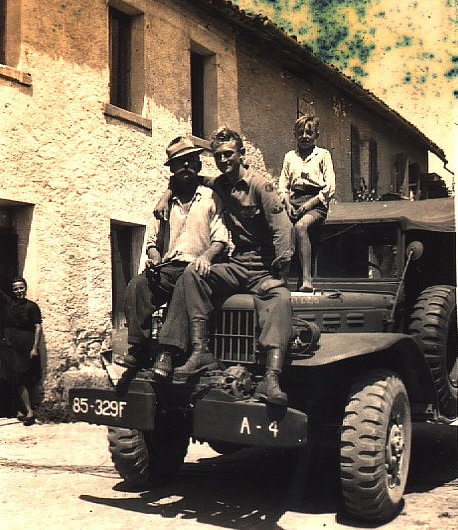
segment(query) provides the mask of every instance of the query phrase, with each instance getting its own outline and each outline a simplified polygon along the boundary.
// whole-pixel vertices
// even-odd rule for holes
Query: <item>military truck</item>
[[[310,452],[308,462],[316,460],[313,452],[328,443],[334,456],[327,462],[335,462],[345,508],[355,517],[372,522],[391,519],[400,508],[409,468],[412,422],[452,422],[456,416],[457,400],[456,287],[454,202],[451,198],[430,200],[334,204],[315,244],[313,293],[296,292],[297,280],[293,271],[289,281],[294,318],[294,331],[281,383],[288,396],[288,406],[284,408],[257,402],[253,396],[264,371],[264,360],[257,347],[258,328],[252,296],[241,293],[226,299],[215,313],[211,338],[212,351],[222,363],[221,368],[184,381],[155,382],[149,369],[140,370],[122,396],[112,388],[74,388],[68,394],[75,419],[108,425],[109,450],[118,473],[131,484],[161,484],[173,480],[183,463],[190,439],[206,442],[219,453],[228,453],[250,445]],[[154,315],[153,340],[163,319],[162,309]]]

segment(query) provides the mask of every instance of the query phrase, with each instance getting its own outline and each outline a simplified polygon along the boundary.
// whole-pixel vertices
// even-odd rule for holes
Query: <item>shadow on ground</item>
[[[410,472],[409,478],[406,489],[406,494],[426,492],[453,480],[458,478],[458,428],[451,426],[438,426],[425,424],[415,426],[413,439]]]
[[[159,515],[165,518],[193,519],[202,523],[234,529],[273,530],[282,528],[278,523],[285,511],[309,514],[324,513],[336,514],[336,522],[356,528],[375,528],[380,525],[359,523],[347,516],[342,508],[337,474],[330,471],[331,465],[317,470],[314,460],[309,460],[305,454],[265,452],[258,449],[242,449],[236,454],[202,459],[197,464],[185,464],[174,485],[141,492],[134,498],[105,498],[81,494],[81,500],[141,513]],[[422,427],[416,430],[413,447],[412,466],[406,493],[428,491],[457,477],[456,427]],[[124,491],[124,483],[120,482],[114,489]],[[308,465],[310,472],[307,480],[305,469]]]

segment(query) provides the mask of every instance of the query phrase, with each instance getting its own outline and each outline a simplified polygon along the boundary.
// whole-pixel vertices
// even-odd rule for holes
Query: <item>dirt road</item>
[[[418,428],[414,440],[412,468],[402,513],[392,522],[381,526],[366,526],[349,519],[340,508],[335,491],[326,487],[312,484],[306,501],[297,494],[297,476],[291,459],[264,454],[258,450],[248,449],[231,456],[219,456],[206,445],[192,444],[182,471],[175,485],[150,491],[123,491],[123,483],[112,467],[106,440],[106,428],[79,423],[69,424],[38,424],[27,428],[13,419],[2,419],[0,423],[0,530],[26,528],[30,530],[126,530],[151,528],[163,530],[179,526],[180,530],[212,529],[301,530],[356,528],[380,528],[392,530],[458,530],[458,508],[457,427]]]

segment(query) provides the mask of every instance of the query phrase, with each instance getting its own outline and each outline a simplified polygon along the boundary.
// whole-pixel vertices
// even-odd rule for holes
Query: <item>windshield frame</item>
[[[315,269],[314,281],[322,283],[339,281],[344,283],[349,282],[367,283],[369,284],[382,283],[391,283],[399,281],[402,274],[404,247],[404,235],[399,221],[394,222],[390,220],[385,222],[356,222],[326,223],[320,230],[319,242],[316,250],[314,271]],[[361,231],[361,227],[366,232],[374,231],[374,237],[378,231],[378,236],[386,230],[389,241],[390,237],[389,232],[392,232],[392,244],[395,248],[395,251],[391,253],[392,265],[392,269],[396,272],[391,275],[384,276],[381,274],[377,274],[371,277],[369,269],[367,275],[349,274],[331,274],[327,275],[319,274],[319,269],[320,251],[321,249],[321,259],[323,259],[323,244],[328,239],[326,233],[332,232],[331,238],[350,233],[356,230]],[[369,244],[368,246],[368,255],[369,253]],[[369,263],[369,257],[367,261]]]

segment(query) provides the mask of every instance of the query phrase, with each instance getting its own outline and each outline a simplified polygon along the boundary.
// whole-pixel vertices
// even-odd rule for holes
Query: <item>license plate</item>
[[[73,417],[77,420],[96,424],[132,428],[143,430],[152,430],[154,426],[155,404],[155,394],[150,387],[145,391],[138,392],[130,391],[120,398],[113,390],[106,389],[77,387],[69,390],[69,404]]]
[[[306,444],[307,438],[307,415],[295,409],[270,406],[258,402],[250,401],[226,402],[204,398],[196,403],[194,411],[194,420],[193,433],[195,437],[203,441],[222,441],[244,445],[283,447],[298,447]]]

